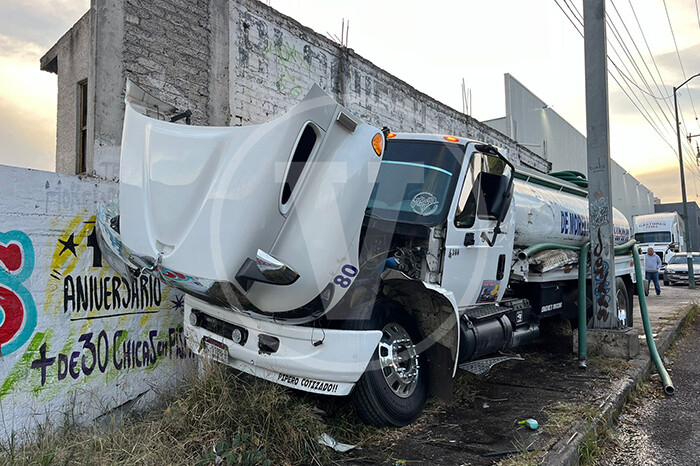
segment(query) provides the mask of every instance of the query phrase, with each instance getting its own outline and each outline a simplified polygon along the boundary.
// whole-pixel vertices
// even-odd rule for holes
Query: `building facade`
[[[59,89],[57,171],[71,173],[81,170],[82,156],[86,173],[108,178],[117,178],[125,83],[128,77],[156,98],[179,109],[192,111],[192,123],[196,125],[244,125],[264,122],[282,115],[306,94],[314,82],[367,123],[397,131],[443,133],[470,137],[503,147],[515,162],[543,171],[549,171],[549,163],[542,157],[490,127],[427,96],[348,49],[256,0],[93,0],[89,12],[42,58],[42,70],[59,73]],[[82,127],[74,91],[80,83],[86,83],[86,149],[82,154],[75,127]],[[70,72],[84,64],[79,73]]]

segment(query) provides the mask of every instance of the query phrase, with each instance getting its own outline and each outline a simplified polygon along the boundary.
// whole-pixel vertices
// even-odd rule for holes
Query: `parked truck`
[[[661,258],[663,264],[666,264],[676,253],[685,251],[685,242],[684,238],[685,230],[683,218],[679,213],[674,211],[633,216],[633,229],[634,235],[639,247],[646,251],[648,247],[652,247],[657,255]]]
[[[185,293],[184,331],[189,347],[202,358],[211,359],[278,384],[308,392],[339,396],[350,395],[362,419],[381,426],[403,426],[418,418],[428,394],[449,398],[458,365],[493,364],[500,353],[537,337],[542,320],[577,317],[577,252],[546,250],[527,255],[528,246],[544,243],[580,246],[589,240],[587,191],[567,181],[514,165],[497,147],[462,137],[421,134],[396,134],[367,125],[316,87],[287,115],[264,124],[230,128],[192,127],[145,117],[133,88],[128,89],[122,148],[119,203],[122,215],[115,206],[103,206],[98,214],[99,242],[109,262],[128,278],[150,272]],[[631,315],[634,274],[630,256],[617,256],[615,265],[616,303],[603,303],[622,319]],[[629,240],[630,228],[623,215],[614,210],[615,240],[620,243]]]

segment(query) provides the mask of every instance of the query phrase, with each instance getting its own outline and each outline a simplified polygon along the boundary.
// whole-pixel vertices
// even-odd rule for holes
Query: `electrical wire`
[[[626,75],[609,55],[608,58],[622,80],[628,84],[629,93],[611,70],[610,75],[627,98],[641,115],[660,137],[663,142],[667,144],[674,154],[674,158],[678,159],[674,146],[670,143],[665,135],[661,131],[651,116],[651,115],[639,97],[634,92],[632,86],[642,91],[643,90],[633,79]],[[572,18],[572,17],[583,27],[583,16],[573,4],[573,0],[571,0],[573,7],[565,0],[564,1],[566,6],[571,13],[571,17],[557,0],[555,2],[559,8],[579,34],[581,37],[585,37],[583,33],[576,24]],[[683,165],[696,177],[700,178],[700,172],[693,162],[693,164],[688,163],[687,157],[683,157]],[[627,70],[630,74],[629,68],[625,66],[621,56],[610,40],[608,40],[616,54]],[[652,97],[668,102],[668,97],[659,97],[650,92],[645,92]],[[669,124],[670,122],[666,113],[660,107],[660,109]],[[621,42],[621,35],[615,28],[618,41]],[[631,58],[631,53],[629,53],[629,49],[627,49],[627,56]],[[635,67],[641,75],[641,71],[637,65]],[[647,47],[650,51],[646,38],[644,38]],[[658,114],[654,111],[657,118],[660,121]],[[658,71],[658,67],[654,61],[655,67]],[[651,89],[647,82],[646,84],[651,91]],[[630,85],[630,81],[634,83],[634,85]],[[652,57],[653,60],[653,54],[649,53]],[[654,76],[650,72],[650,76]]]
[[[685,71],[681,57],[679,51],[676,40],[675,35],[671,21],[669,12],[667,7],[666,0],[662,0],[664,5],[665,10],[674,45],[680,66],[683,74],[684,80],[687,79]],[[692,94],[688,93],[690,98],[692,107],[696,122],[698,122],[698,118],[692,97]]]

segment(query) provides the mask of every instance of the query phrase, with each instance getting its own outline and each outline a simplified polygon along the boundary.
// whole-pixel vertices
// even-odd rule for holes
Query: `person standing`
[[[653,248],[649,246],[645,260],[645,277],[647,281],[647,295],[649,290],[649,281],[653,281],[655,287],[656,295],[660,295],[661,291],[659,281],[659,270],[662,265],[661,259],[654,252]]]

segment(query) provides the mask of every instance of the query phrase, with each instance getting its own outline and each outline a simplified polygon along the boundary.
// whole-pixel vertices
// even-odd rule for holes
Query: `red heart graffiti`
[[[6,246],[0,243],[0,261],[6,270],[12,273],[16,272],[22,267],[22,251],[20,246],[14,242]]]
[[[11,290],[0,285],[0,308],[4,312],[5,318],[0,328],[0,345],[4,344],[12,339],[20,329],[24,320],[24,307],[20,298]]]

